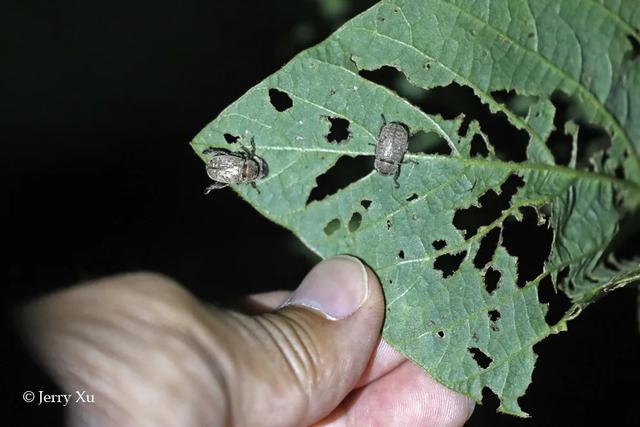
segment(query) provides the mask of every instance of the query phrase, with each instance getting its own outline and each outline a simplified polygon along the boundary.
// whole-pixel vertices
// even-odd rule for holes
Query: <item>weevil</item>
[[[392,122],[388,123],[382,114],[383,125],[380,130],[376,146],[374,167],[382,176],[394,176],[395,187],[399,187],[398,178],[400,174],[400,166],[404,161],[404,156],[408,148],[409,129],[403,123],[397,122]]]
[[[207,175],[215,182],[205,189],[205,194],[209,194],[212,190],[224,188],[231,184],[250,184],[257,190],[255,181],[263,178],[267,175],[268,171],[267,163],[261,158],[255,155],[255,143],[252,137],[251,144],[251,149],[241,146],[243,152],[233,152],[225,149],[217,148],[209,148],[204,150],[202,154],[212,154],[211,158],[208,162],[206,168]]]

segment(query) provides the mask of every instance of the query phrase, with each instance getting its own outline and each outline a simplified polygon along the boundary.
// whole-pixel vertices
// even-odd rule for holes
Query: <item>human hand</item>
[[[385,308],[383,296],[376,276],[353,257],[338,257],[321,262],[307,276],[295,292],[275,292],[250,296],[247,302],[261,308],[262,314],[249,315],[203,304],[170,279],[151,273],[126,274],[80,285],[35,301],[26,307],[21,317],[23,331],[37,357],[67,393],[82,389],[94,395],[95,403],[70,404],[68,408],[69,423],[73,425],[112,426],[308,426],[458,426],[464,424],[473,411],[473,402],[441,385],[378,338]]]

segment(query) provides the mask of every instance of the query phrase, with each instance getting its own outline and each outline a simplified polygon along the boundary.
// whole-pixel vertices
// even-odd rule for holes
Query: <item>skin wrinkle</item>
[[[246,327],[256,326],[262,332],[257,342],[262,347],[267,349],[266,353],[271,353],[273,349],[279,357],[274,358],[285,363],[277,365],[282,365],[290,374],[289,378],[293,379],[293,388],[298,389],[303,396],[307,396],[304,384],[304,377],[299,374],[299,370],[287,355],[287,351],[275,334],[276,333],[283,333],[276,327],[274,327],[273,322],[260,317],[255,319],[249,318],[245,319],[248,323],[252,322]],[[286,377],[279,378],[279,381],[269,383],[272,379],[267,371],[262,373],[260,364],[252,356],[247,361],[245,356],[239,356],[236,360],[250,364],[247,366],[236,366],[236,372],[246,371],[253,372],[256,380],[252,384],[248,384],[253,390],[261,386],[266,387],[273,393],[273,389],[280,389],[286,381]],[[244,406],[240,408],[234,406],[233,415],[233,420],[243,420],[242,414],[251,413],[251,409],[255,403],[246,400],[239,402]],[[239,349],[255,356],[255,350],[251,348],[253,343],[249,341],[249,349],[242,345]],[[236,382],[242,387],[247,386],[242,380]],[[306,409],[308,406],[308,401],[303,404]],[[251,393],[244,393],[245,396],[251,396]],[[300,419],[300,414],[294,418]]]
[[[51,368],[69,393],[79,389],[93,390],[100,402],[92,408],[72,407],[69,420],[73,425],[164,426],[211,426],[280,425],[303,426],[332,411],[357,382],[376,350],[383,311],[383,295],[378,287],[369,288],[369,298],[357,313],[341,321],[328,320],[316,311],[293,305],[256,317],[204,305],[169,281],[152,284],[157,275],[140,275],[135,277],[118,277],[60,292],[30,305],[25,315],[30,326],[25,332],[39,347],[40,356],[49,357]],[[376,376],[391,376],[396,362],[380,363]],[[278,307],[288,293],[280,293],[278,298],[266,298],[264,311]],[[342,270],[327,281],[349,280]],[[371,414],[361,413],[353,416],[361,422]],[[376,280],[370,271],[364,270],[370,284]],[[263,300],[256,295],[252,300],[260,304]],[[287,374],[287,363],[294,372]]]
[[[287,338],[287,332],[283,328],[291,328],[286,323],[280,322],[276,315],[268,314],[258,320],[269,333],[269,336],[278,347],[285,361],[289,366],[296,379],[297,384],[307,397],[309,393],[309,387],[305,385],[305,379],[313,379],[317,378],[317,374],[309,375],[314,367],[312,362],[307,362],[300,352],[296,349],[291,340]]]
[[[282,314],[287,317],[288,324],[291,325],[290,329],[291,333],[295,335],[297,342],[301,343],[300,349],[306,357],[302,359],[309,361],[306,363],[308,374],[312,381],[312,384],[315,388],[320,383],[322,379],[318,369],[321,363],[321,359],[318,355],[320,346],[312,339],[313,335],[308,332],[308,327],[304,322],[299,320],[295,314],[295,312],[290,313],[291,310],[285,310]]]

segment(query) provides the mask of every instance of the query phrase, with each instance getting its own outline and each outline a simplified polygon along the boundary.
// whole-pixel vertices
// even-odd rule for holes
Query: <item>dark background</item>
[[[226,189],[205,198],[202,191],[208,183],[202,163],[191,151],[188,142],[210,120],[253,85],[276,70],[301,49],[325,38],[343,15],[326,13],[314,0],[288,0],[229,2],[191,0],[178,2],[144,0],[135,2],[99,1],[4,1],[0,7],[0,119],[2,142],[0,160],[2,195],[9,199],[2,209],[3,242],[2,299],[5,314],[31,298],[79,281],[119,272],[144,269],[162,272],[177,279],[198,296],[211,301],[252,292],[295,287],[314,261],[287,231],[271,223]],[[640,380],[640,343],[636,324],[635,289],[623,289],[603,299],[570,324],[570,332],[551,337],[534,348],[540,356],[528,394],[521,401],[523,408],[535,416],[528,421],[494,414],[495,400],[477,409],[469,425],[583,425],[601,420],[618,425],[640,424],[637,391]],[[13,425],[57,425],[61,419],[61,407],[36,407],[22,403],[22,391],[43,389],[53,393],[57,390],[26,356],[10,323],[6,323],[1,355],[3,416]],[[356,0],[346,12],[351,16],[373,2]]]

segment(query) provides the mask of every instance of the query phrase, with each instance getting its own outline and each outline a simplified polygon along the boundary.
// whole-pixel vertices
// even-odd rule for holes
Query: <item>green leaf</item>
[[[632,42],[639,43],[640,2],[619,0],[492,0],[398,0],[381,2],[345,24],[324,42],[303,52],[228,107],[193,140],[193,149],[205,162],[210,158],[202,152],[211,146],[237,150],[255,138],[256,154],[267,162],[270,174],[256,184],[259,191],[245,184],[232,187],[267,218],[289,229],[322,258],[345,252],[360,257],[377,272],[384,287],[388,307],[383,333],[384,339],[447,386],[480,401],[486,386],[500,398],[500,411],[525,417],[517,401],[528,387],[536,358],[532,346],[547,336],[566,329],[566,322],[604,292],[638,279],[639,262],[610,266],[608,247],[624,214],[640,205],[640,64]],[[424,90],[455,84],[469,89],[493,113],[528,135],[524,159],[514,159],[501,147],[514,145],[500,134],[486,134],[482,123],[427,113],[389,89],[362,77],[361,70],[375,70],[388,65],[402,72],[409,84]],[[388,121],[402,121],[415,137],[436,136],[447,144],[450,154],[409,153],[405,158],[416,163],[402,164],[398,189],[391,178],[382,176],[371,169],[371,160],[384,114]],[[526,280],[518,277],[519,258],[506,249],[504,229],[529,221],[553,238],[540,276]],[[547,143],[554,130],[556,108],[550,100],[564,96],[577,111],[576,122],[568,120],[561,127],[572,142],[569,164],[558,164]],[[545,321],[547,306],[539,301],[538,290],[548,279],[575,304],[556,325]],[[348,186],[322,199],[307,202],[318,177],[330,171],[356,177]],[[611,141],[610,148],[597,150],[581,161],[581,124],[602,128]],[[493,230],[500,243],[484,265],[476,266],[476,255]],[[484,196],[502,197],[507,205],[488,219],[479,213]],[[348,121],[346,138],[335,137],[338,118]],[[513,104],[499,102],[497,90],[517,94]],[[461,226],[459,219],[466,216],[479,227]],[[486,156],[475,154],[476,143],[485,144]],[[235,145],[225,142],[225,133],[239,138]],[[499,277],[496,290],[489,283]],[[368,159],[364,172],[357,169]]]

